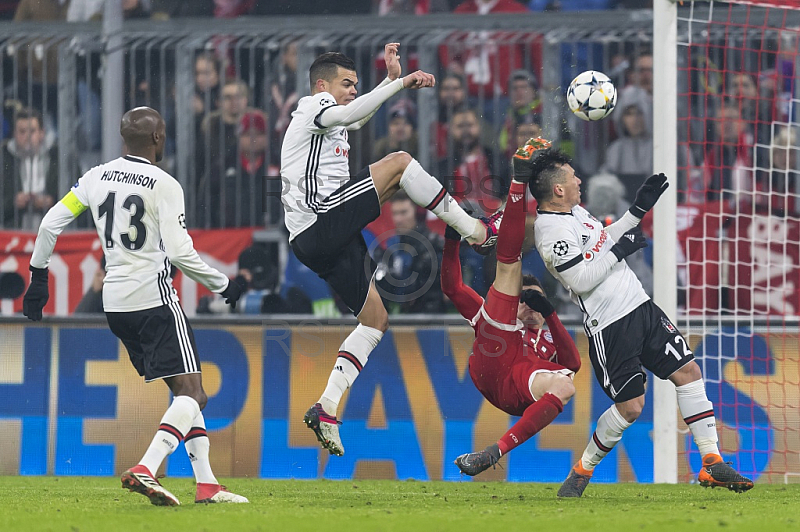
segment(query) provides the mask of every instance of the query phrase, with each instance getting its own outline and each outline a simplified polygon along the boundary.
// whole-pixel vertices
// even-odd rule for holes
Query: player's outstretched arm
[[[605,229],[616,242],[625,233],[640,223],[642,219],[654,206],[660,197],[666,190],[669,186],[666,175],[662,173],[648,177],[638,190],[633,204],[621,219],[610,225]]]
[[[87,208],[79,200],[71,190],[64,198],[48,210],[40,225],[30,263],[31,281],[23,299],[23,315],[34,321],[42,320],[42,311],[49,298],[49,287],[48,283],[49,273],[49,263],[58,237],[66,226]]]
[[[470,287],[463,283],[459,254],[461,236],[452,228],[448,226],[445,232],[445,242],[443,254],[441,273],[441,287],[443,292],[454,304],[459,313],[465,318],[470,320],[476,316],[483,304],[483,299]]]
[[[162,179],[157,186],[164,186],[159,192],[160,200],[158,206],[158,214],[160,234],[165,250],[170,261],[191,279],[201,284],[214,293],[221,293],[227,289],[230,281],[225,275],[205,263],[194,248],[192,239],[186,230],[184,208],[184,198],[183,191],[177,181],[168,182]]]
[[[330,107],[321,112],[317,120],[318,124],[325,128],[343,126],[353,129],[356,124],[374,114],[381,105],[392,96],[404,88],[415,89],[435,86],[435,76],[421,71],[417,71],[404,77],[389,82],[356,99],[348,105],[338,105]]]

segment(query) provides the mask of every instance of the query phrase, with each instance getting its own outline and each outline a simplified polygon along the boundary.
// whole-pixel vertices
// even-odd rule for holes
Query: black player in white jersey
[[[545,150],[535,160],[530,189],[538,204],[537,217],[534,227],[536,247],[549,271],[570,291],[572,298],[584,312],[584,325],[590,346],[590,357],[598,381],[615,404],[603,413],[585,451],[558,492],[560,497],[580,497],[591,478],[593,470],[621,439],[623,433],[639,416],[644,406],[645,367],[661,379],[669,379],[676,386],[678,405],[703,458],[703,467],[697,479],[704,486],[723,486],[740,493],[753,487],[752,481],[740,475],[720,457],[713,406],[707,397],[700,368],[695,361],[685,339],[661,309],[649,299],[635,275],[623,259],[647,245],[638,224],[669,186],[665,174],[655,175],[647,179],[637,192],[635,202],[621,219],[606,228],[580,205],[580,182],[567,157],[556,150]]]
[[[49,297],[48,266],[58,236],[67,225],[85,210],[90,210],[103,246],[107,273],[104,280],[103,303],[110,329],[123,343],[136,370],[147,381],[163,379],[175,397],[162,419],[159,429],[139,464],[128,470],[121,477],[123,487],[147,496],[154,505],[179,505],[178,499],[161,485],[154,476],[164,459],[184,440],[197,479],[196,502],[249,502],[244,497],[231,493],[218,483],[209,464],[209,444],[202,412],[207,400],[203,387],[194,336],[171,283],[170,271],[172,263],[191,278],[223,296],[233,307],[241,294],[241,286],[204,262],[195,250],[185,225],[183,189],[174,178],[154,165],[162,157],[166,135],[166,126],[159,112],[142,106],[124,113],[120,128],[127,155],[89,170],[56,205],[51,208],[41,222],[30,263],[32,279],[23,301],[23,314],[35,321],[42,320],[42,310]]]
[[[348,131],[361,128],[387,99],[404,89],[416,89],[435,86],[435,77],[420,70],[402,78],[397,42],[384,46],[388,77],[369,93],[356,99],[358,78],[353,61],[341,53],[329,52],[318,57],[309,68],[311,95],[300,99],[284,138],[281,154],[282,196],[292,248],[298,258],[331,286],[358,319],[359,324],[341,346],[326,388],[319,401],[308,410],[303,420],[315,433],[323,448],[336,455],[345,453],[338,431],[337,408],[343,393],[355,380],[388,327],[388,314],[374,285],[376,265],[369,255],[361,230],[378,216],[382,205],[401,187],[416,204],[431,211],[456,230],[479,251],[487,252],[494,244],[501,213],[478,221],[465,213],[435,178],[430,175],[407,153],[396,151],[350,177]]]

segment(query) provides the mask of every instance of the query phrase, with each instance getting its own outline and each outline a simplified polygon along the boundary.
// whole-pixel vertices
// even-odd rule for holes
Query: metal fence
[[[124,74],[119,87],[104,87],[121,94],[124,109],[143,104],[159,109],[168,123],[168,144],[164,168],[176,176],[186,190],[188,222],[195,227],[263,226],[281,228],[280,184],[278,177],[280,140],[293,100],[308,93],[307,70],[320,51],[339,50],[351,56],[359,67],[359,93],[367,92],[383,78],[382,46],[388,41],[400,41],[404,73],[420,68],[438,75],[440,89],[404,93],[387,103],[365,130],[351,137],[350,161],[354,172],[399,143],[385,140],[391,114],[407,116],[412,129],[411,139],[399,142],[440,178],[457,173],[465,141],[447,130],[461,103],[475,110],[486,165],[478,170],[497,177],[484,186],[491,195],[502,193],[516,122],[540,125],[546,135],[574,147],[579,167],[592,173],[602,162],[612,122],[586,125],[565,114],[563,89],[576,73],[589,68],[606,70],[623,85],[626,68],[650,39],[652,20],[648,11],[582,14],[532,14],[524,16],[320,17],[126,23],[120,33],[106,36],[98,24],[1,24],[0,53],[3,59],[0,93],[5,105],[3,135],[13,140],[15,110],[28,105],[43,113],[46,145],[57,145],[57,188],[49,194],[57,199],[87,169],[101,161],[104,143],[119,142],[113,127],[103,131],[101,110],[117,101],[103,101],[103,78],[110,61],[123,61]],[[514,96],[509,77],[524,81],[520,70],[530,73],[537,92],[516,121],[508,113]],[[34,228],[25,208],[4,202],[3,220],[6,228]],[[464,85],[445,96],[441,88],[448,71],[462,74],[450,80]],[[249,141],[259,155],[245,158],[239,144]],[[1,190],[5,199],[14,191]]]

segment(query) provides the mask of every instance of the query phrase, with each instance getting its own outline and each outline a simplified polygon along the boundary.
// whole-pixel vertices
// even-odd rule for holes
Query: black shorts
[[[660,308],[649,299],[630,313],[589,338],[590,356],[597,380],[611,399],[618,403],[643,395],[646,378],[643,367],[662,379],[666,379],[694,358],[685,339]]]
[[[200,364],[193,332],[181,307],[176,301],[164,306],[133,312],[106,312],[107,321],[111,330],[125,345],[132,363],[139,375],[144,377],[147,382],[166,377],[200,372]]]
[[[361,230],[380,215],[381,205],[367,166],[333,193],[321,203],[316,221],[291,241],[292,249],[299,260],[326,281],[357,317],[366,302],[370,283],[377,266],[369,254]]]

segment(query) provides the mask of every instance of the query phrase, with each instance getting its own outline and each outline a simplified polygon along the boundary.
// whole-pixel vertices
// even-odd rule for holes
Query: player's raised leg
[[[370,171],[382,204],[389,199],[399,188],[403,188],[411,199],[418,205],[430,211],[454,229],[471,244],[475,250],[485,255],[494,245],[500,215],[490,218],[473,218],[462,209],[438,180],[425,171],[418,161],[405,152],[395,152],[370,165]]]
[[[752,480],[741,475],[729,464],[722,459],[717,445],[718,439],[713,404],[708,399],[700,368],[695,361],[691,361],[669,377],[676,387],[678,405],[685,422],[691,431],[695,442],[702,457],[702,468],[698,475],[698,482],[705,487],[724,487],[732,491],[741,492],[751,489],[754,485]]]

